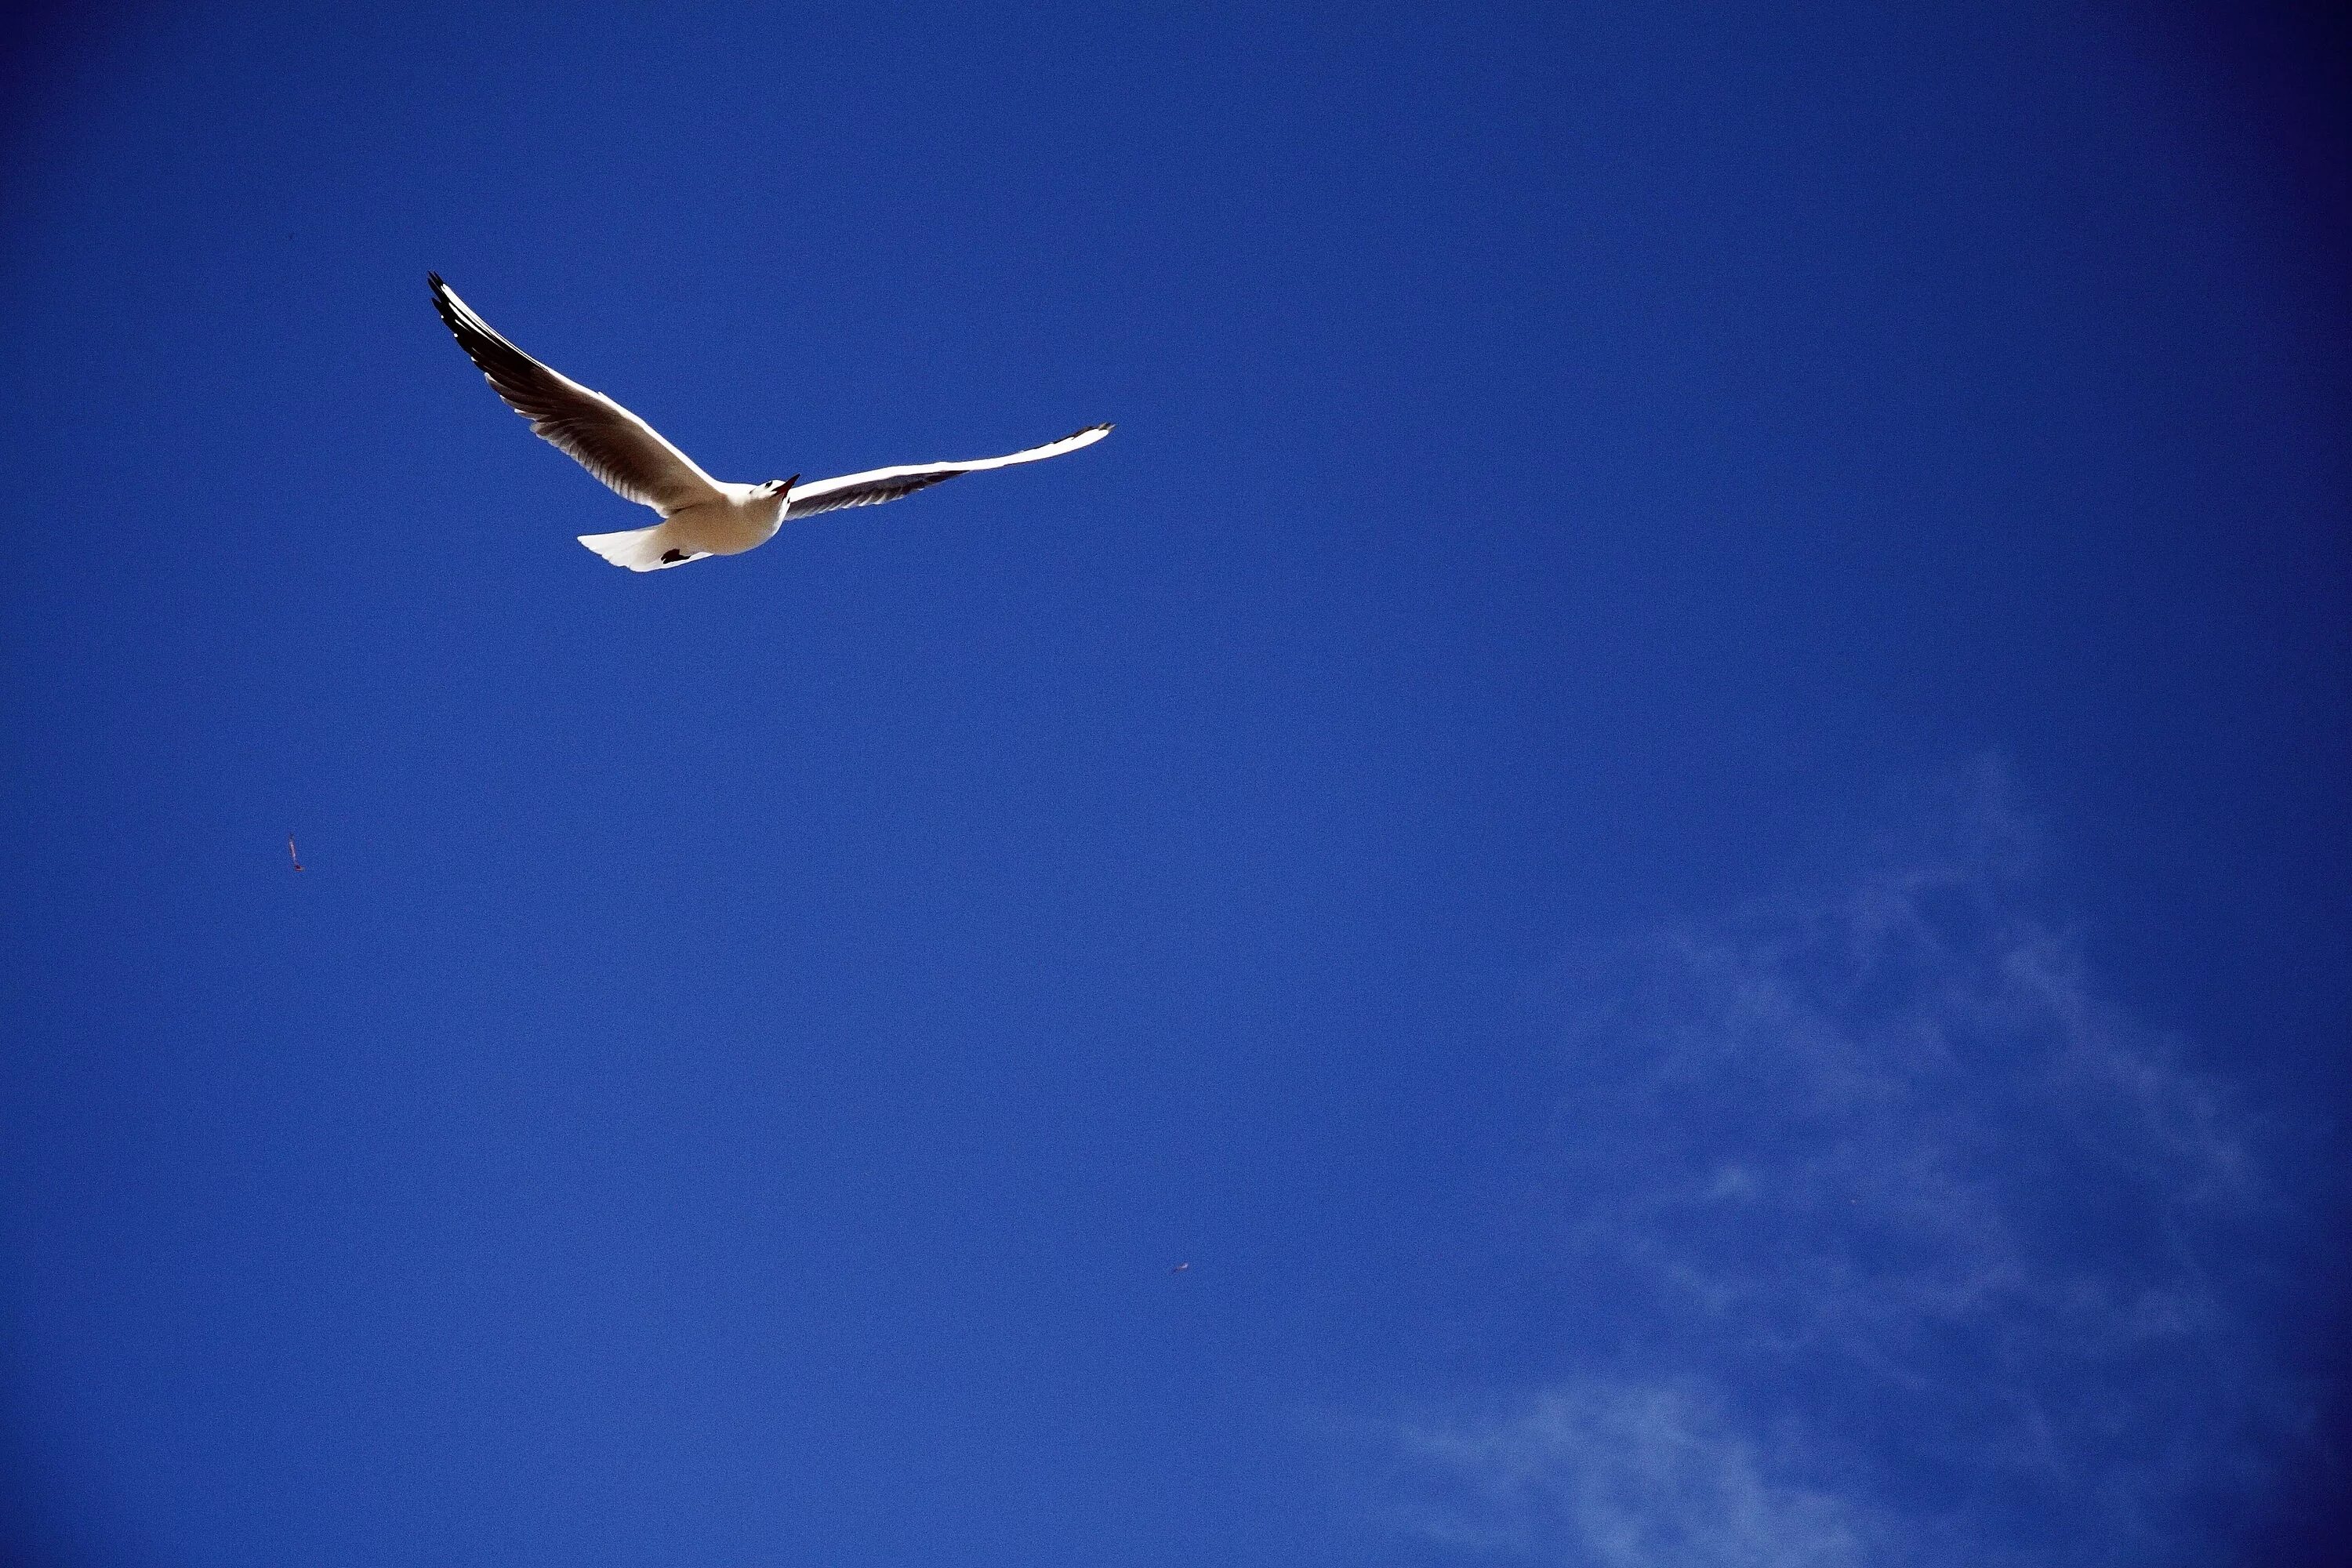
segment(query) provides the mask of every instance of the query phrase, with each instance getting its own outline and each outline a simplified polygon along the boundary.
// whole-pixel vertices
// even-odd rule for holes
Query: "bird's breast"
[[[718,554],[737,554],[766,542],[778,531],[782,506],[778,497],[752,496],[739,500],[731,498],[683,510],[671,515],[667,525],[691,550]]]

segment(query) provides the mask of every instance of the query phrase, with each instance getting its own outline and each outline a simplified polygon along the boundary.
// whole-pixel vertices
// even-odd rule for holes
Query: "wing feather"
[[[724,498],[719,483],[642,419],[604,395],[572,381],[524,353],[495,331],[435,274],[428,274],[436,309],[462,348],[509,406],[530,421],[536,433],[572,457],[619,495],[668,515],[686,507]]]
[[[1042,460],[1082,448],[1104,437],[1114,426],[1105,423],[1085,428],[1061,439],[1009,455],[969,461],[906,465],[875,469],[796,486],[791,492],[786,521],[835,510],[877,504],[896,500],[961,475]]]

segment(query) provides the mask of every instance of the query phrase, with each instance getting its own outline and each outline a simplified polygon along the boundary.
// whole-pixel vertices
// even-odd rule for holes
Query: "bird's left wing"
[[[720,500],[724,494],[716,481],[640,417],[604,395],[578,384],[529,355],[495,331],[435,274],[427,274],[436,310],[458,343],[505,402],[532,422],[535,432],[571,456],[615,492],[667,515],[693,505]]]
[[[1061,439],[1006,456],[968,461],[903,465],[820,480],[796,487],[791,491],[786,521],[843,508],[870,505],[896,500],[960,475],[1042,460],[1082,448],[1104,437],[1114,426],[1107,423],[1085,428]]]

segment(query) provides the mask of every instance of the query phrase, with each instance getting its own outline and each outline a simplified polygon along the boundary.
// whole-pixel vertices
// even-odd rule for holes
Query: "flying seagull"
[[[287,842],[293,870],[299,873],[306,869],[299,860],[299,854],[296,847],[294,836],[289,833]]]
[[[571,456],[617,494],[655,510],[665,521],[650,528],[580,537],[580,542],[614,564],[642,573],[751,550],[772,538],[782,523],[830,510],[892,500],[965,473],[1039,461],[1088,446],[1110,432],[1110,424],[1095,425],[1055,441],[1005,456],[968,461],[900,465],[799,485],[799,476],[754,485],[716,481],[644,420],[605,395],[572,381],[521,351],[495,331],[435,273],[427,274],[436,310],[462,348],[505,402],[532,424],[535,432]]]

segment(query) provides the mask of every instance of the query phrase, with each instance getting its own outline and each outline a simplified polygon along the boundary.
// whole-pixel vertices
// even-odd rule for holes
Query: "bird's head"
[[[772,479],[766,481],[762,488],[765,492],[771,495],[786,495],[797,482],[800,476],[796,474],[789,479]]]

